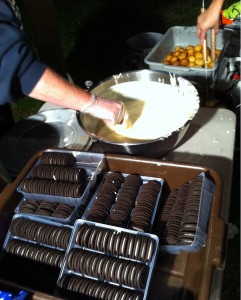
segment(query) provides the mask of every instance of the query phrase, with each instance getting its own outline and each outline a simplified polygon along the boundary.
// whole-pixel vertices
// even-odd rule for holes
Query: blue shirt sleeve
[[[14,102],[26,95],[28,95],[34,87],[42,75],[46,67],[46,66],[38,60],[33,52],[30,44],[24,32],[20,29],[21,25],[15,14],[8,4],[5,0],[0,0],[0,105],[10,102]]]

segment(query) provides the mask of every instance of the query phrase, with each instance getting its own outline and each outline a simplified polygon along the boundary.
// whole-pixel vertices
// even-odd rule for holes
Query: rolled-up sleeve
[[[20,28],[20,24],[14,13],[5,0],[0,0],[0,104],[4,104],[8,102],[14,102],[25,95],[28,95],[34,87],[42,75],[46,67],[46,66],[37,59],[25,34]]]

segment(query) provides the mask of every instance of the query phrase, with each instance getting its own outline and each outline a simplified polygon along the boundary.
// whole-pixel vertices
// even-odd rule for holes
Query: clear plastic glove
[[[127,113],[123,102],[122,101],[114,100],[109,100],[101,97],[95,96],[93,93],[90,99],[90,100],[87,104],[81,111],[83,113],[87,113],[94,117],[98,118],[103,119],[104,122],[109,125],[114,125],[122,123]]]

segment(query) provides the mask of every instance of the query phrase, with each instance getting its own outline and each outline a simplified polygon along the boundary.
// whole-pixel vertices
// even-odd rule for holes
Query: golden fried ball
[[[201,52],[202,50],[202,46],[200,45],[196,45],[194,48],[195,51],[197,52]]]
[[[190,63],[186,66],[191,67],[195,67],[196,65],[196,63],[194,62],[188,62]]]
[[[176,61],[172,62],[172,65],[175,66],[180,66],[180,61],[177,59]]]
[[[196,58],[195,62],[197,66],[204,66],[204,60],[201,58]]]
[[[174,52],[179,51],[179,50],[181,47],[180,46],[176,46],[174,49]]]
[[[165,61],[168,61],[166,62],[170,61],[173,56],[172,54],[168,54],[165,58]]]
[[[184,48],[180,47],[179,50],[179,52],[185,52],[186,50]]]
[[[178,57],[180,60],[185,59],[187,56],[186,52],[181,52]]]
[[[188,57],[189,61],[190,62],[194,62],[195,64],[195,56],[190,56]]]
[[[178,57],[174,56],[170,59],[171,64],[172,64],[176,61],[178,61]]]
[[[187,66],[189,64],[189,60],[186,58],[180,60],[180,65],[183,66]]]
[[[193,56],[195,52],[194,48],[189,48],[191,49],[187,49],[187,52],[188,56]]]
[[[203,59],[203,54],[200,52],[196,52],[195,54],[195,58],[198,59]]]
[[[190,45],[189,44],[186,48],[186,50],[192,50],[190,49],[194,50],[194,46]]]
[[[215,62],[211,61],[207,63],[207,68],[213,68],[215,64],[213,63]]]
[[[206,68],[212,68],[215,64],[216,63],[212,61],[211,52],[210,48],[208,47],[205,49],[200,45],[199,44],[195,46],[189,44],[186,48],[179,46],[175,47],[173,52],[169,52],[166,56],[163,62],[163,63],[167,65],[182,66],[194,67],[201,68],[205,67]],[[221,50],[217,49],[215,51],[215,62],[221,52]]]

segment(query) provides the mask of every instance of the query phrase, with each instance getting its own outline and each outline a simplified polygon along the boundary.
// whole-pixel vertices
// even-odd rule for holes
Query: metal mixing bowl
[[[171,132],[167,136],[163,136],[150,140],[136,140],[120,142],[114,142],[106,139],[98,135],[99,128],[105,126],[103,121],[92,117],[86,114],[77,113],[80,125],[85,132],[96,142],[100,142],[102,151],[108,153],[113,153],[154,157],[160,157],[174,148],[178,144],[185,134],[191,121],[197,112],[200,104],[199,97],[195,87],[187,80],[172,74],[161,74],[160,72],[145,70],[135,71],[118,74],[106,79],[93,88],[92,92],[98,96],[105,97],[109,89],[114,86],[122,83],[136,81],[140,81],[144,84],[147,82],[152,81],[176,86],[176,88],[179,88],[179,84],[178,77],[185,83],[185,89],[182,89],[181,93],[183,94],[183,101],[185,101],[185,94],[191,91],[193,94],[193,98],[197,105],[197,109],[193,113],[180,127]],[[172,116],[170,116],[170,122],[172,122]],[[166,101],[171,101],[171,99],[166,99]],[[172,110],[176,110],[174,106]]]

